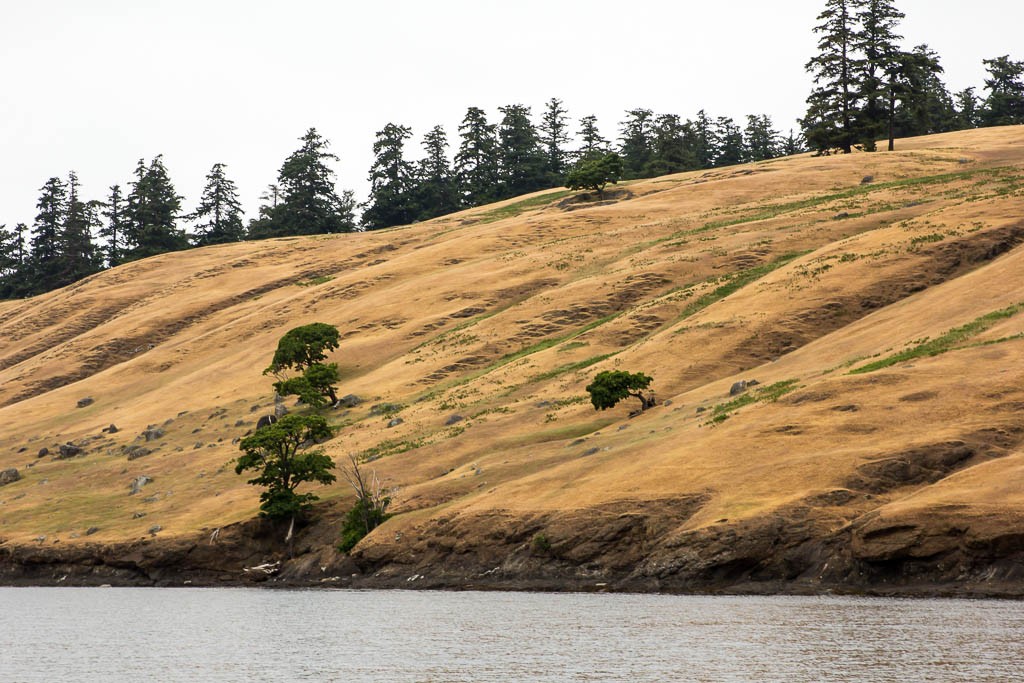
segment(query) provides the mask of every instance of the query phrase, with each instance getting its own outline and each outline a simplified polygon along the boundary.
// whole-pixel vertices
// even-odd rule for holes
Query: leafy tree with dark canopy
[[[239,200],[237,187],[233,181],[226,177],[224,172],[225,164],[215,163],[206,177],[206,183],[198,206],[195,211],[186,217],[189,221],[200,221],[195,226],[195,234],[194,243],[198,246],[236,242],[243,240],[246,233],[243,224],[241,204]]]
[[[246,483],[267,488],[260,495],[260,515],[277,520],[297,517],[309,510],[318,497],[312,493],[297,493],[297,487],[308,482],[331,484],[337,477],[329,471],[335,468],[334,461],[320,449],[309,450],[306,445],[329,439],[334,433],[322,416],[289,414],[270,424],[258,429],[252,434],[242,439],[239,446],[244,453],[235,460],[236,475],[251,469],[257,474]]]
[[[637,398],[641,403],[641,412],[656,405],[653,393],[648,397],[641,392],[647,389],[654,379],[643,373],[631,373],[624,371],[604,371],[597,374],[591,384],[586,387],[586,391],[590,394],[592,403],[596,410],[605,410],[613,407],[620,401],[628,397]]]
[[[582,158],[569,172],[566,179],[566,185],[570,190],[593,189],[598,193],[599,197],[603,196],[605,187],[609,184],[615,184],[621,179],[623,172],[623,166],[621,158],[616,153],[609,153],[601,157]]]
[[[306,403],[316,408],[322,408],[328,401],[332,404],[337,402],[336,385],[339,380],[337,363],[325,363],[327,352],[337,349],[339,345],[339,333],[336,327],[325,323],[313,323],[290,330],[281,338],[270,365],[264,370],[264,374],[272,374],[279,379],[273,386],[279,395],[297,395]],[[287,376],[287,370],[297,371],[300,375],[291,377]]]

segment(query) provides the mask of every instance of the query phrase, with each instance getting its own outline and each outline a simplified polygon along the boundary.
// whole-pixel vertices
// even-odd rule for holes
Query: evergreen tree
[[[703,109],[698,112],[695,121],[688,122],[694,136],[694,150],[699,168],[711,168],[719,154],[719,142],[717,138],[714,123]]]
[[[858,37],[856,29],[854,11],[858,5],[858,0],[827,0],[825,9],[818,17],[820,24],[813,29],[819,36],[818,46],[819,53],[806,64],[805,69],[814,76],[815,87],[807,100],[808,110],[801,122],[807,142],[820,154],[826,154],[834,150],[850,153],[857,138],[854,121],[857,111],[856,75],[860,69],[855,54]]]
[[[477,107],[470,107],[459,127],[460,145],[455,157],[455,171],[463,206],[477,206],[493,200],[498,194],[499,173],[498,146],[494,124],[488,124],[485,112]]]
[[[444,127],[437,125],[423,137],[423,145],[425,156],[419,163],[416,188],[416,203],[419,211],[418,220],[426,220],[453,212],[460,208],[458,187],[447,156],[448,141]]]
[[[249,236],[255,238],[351,232],[356,229],[354,214],[355,203],[351,191],[345,191],[339,196],[336,190],[333,171],[327,163],[339,158],[328,151],[329,142],[319,135],[315,128],[310,128],[300,139],[302,146],[286,158],[279,171],[277,185],[280,198],[277,205],[261,207],[260,218],[249,224]]]
[[[35,294],[48,291],[57,287],[62,277],[61,249],[61,240],[64,220],[67,214],[67,187],[60,178],[50,177],[41,189],[41,194],[37,204],[38,213],[33,224],[29,257],[27,263],[27,280],[25,284],[25,294]]]
[[[665,114],[657,117],[652,128],[652,158],[644,170],[644,176],[653,177],[680,172],[697,168],[698,163],[694,149],[693,134],[688,124],[681,121],[680,116],[673,114]]]
[[[609,142],[601,136],[597,126],[597,118],[593,115],[589,115],[582,118],[580,122],[581,124],[579,135],[582,145],[576,153],[577,159],[584,159],[600,157],[606,154],[609,149]]]
[[[859,0],[859,11],[856,17],[862,29],[854,34],[853,46],[864,57],[857,62],[857,98],[862,104],[856,116],[857,135],[860,143],[865,151],[876,151],[876,141],[886,135],[889,118],[886,105],[889,98],[886,76],[893,72],[899,53],[898,41],[903,38],[894,32],[901,19],[905,17],[889,0]]]
[[[948,131],[956,128],[956,114],[952,98],[938,74],[943,72],[937,54],[926,45],[919,45],[911,53],[901,53],[897,58],[890,87],[890,108],[892,125],[890,133],[890,150],[894,148],[894,138],[916,136]]]
[[[569,140],[567,110],[563,108],[563,102],[556,98],[551,98],[546,106],[541,123],[538,127],[540,134],[540,142],[544,149],[546,160],[547,185],[560,185],[563,181],[568,168],[568,159],[569,155],[567,147]]]
[[[748,115],[746,128],[743,135],[744,143],[744,161],[761,161],[771,159],[781,155],[783,146],[781,135],[774,128],[770,117],[766,115]]]
[[[980,124],[980,114],[981,104],[975,92],[975,87],[969,87],[955,94],[955,108],[956,112],[955,123],[957,129],[962,130],[977,128]]]
[[[103,209],[102,214],[107,220],[105,225],[100,228],[99,235],[106,243],[102,250],[104,258],[108,267],[113,267],[118,265],[122,262],[125,250],[126,211],[125,200],[121,193],[121,187],[116,184],[110,187],[110,194],[107,201],[102,205]]]
[[[745,154],[745,148],[742,131],[731,117],[718,117],[715,128],[715,134],[719,143],[714,165],[717,167],[738,164],[743,162]]]
[[[157,155],[146,168],[141,158],[136,169],[136,178],[126,202],[126,222],[125,241],[130,247],[127,258],[136,259],[187,248],[188,243],[184,234],[177,226],[177,220],[181,210],[181,196],[177,195],[162,160],[162,155]]]
[[[413,200],[414,184],[414,166],[403,158],[404,142],[412,135],[411,128],[389,123],[378,133],[372,149],[376,157],[369,174],[371,186],[368,206],[362,217],[362,223],[366,229],[372,230],[410,223],[417,217]]]
[[[653,112],[648,109],[640,109],[628,110],[626,119],[620,122],[620,153],[624,168],[624,178],[631,179],[642,177],[644,171],[652,160],[653,152]]]
[[[793,129],[790,129],[789,133],[782,143],[781,152],[782,156],[790,156],[803,153],[807,151],[802,135],[795,133]]]
[[[83,201],[80,197],[80,188],[77,175],[71,171],[67,185],[68,196],[65,216],[61,227],[59,248],[60,276],[53,286],[58,287],[68,285],[96,272],[101,269],[101,260],[93,241],[92,233],[100,224],[98,213],[99,203],[94,201]]]
[[[516,104],[499,107],[503,117],[498,129],[499,153],[499,170],[501,178],[501,197],[512,197],[542,189],[548,186],[547,161],[537,130],[530,119],[530,107]]]
[[[1024,124],[1024,61],[1012,61],[1007,54],[998,58],[982,60],[990,76],[985,79],[985,88],[989,93],[980,114],[982,126],[995,126]]]
[[[197,209],[185,218],[190,221],[197,221],[193,241],[196,246],[203,246],[241,241],[245,234],[242,216],[242,210],[238,195],[237,187],[233,181],[227,178],[224,172],[225,164],[215,163],[206,177],[206,182]]]
[[[27,229],[24,223],[17,223],[13,230],[7,230],[5,225],[0,225],[0,299],[14,298],[23,294],[25,290],[24,278],[25,274],[26,253],[25,236]]]

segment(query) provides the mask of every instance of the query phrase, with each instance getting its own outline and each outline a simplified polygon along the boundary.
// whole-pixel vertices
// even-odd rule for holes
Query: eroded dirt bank
[[[927,529],[904,524],[889,528],[872,519],[829,532],[830,521],[798,507],[767,519],[676,535],[664,532],[700,502],[692,499],[659,501],[641,511],[592,510],[529,518],[490,514],[487,519],[458,518],[417,539],[377,544],[347,557],[325,542],[335,520],[321,520],[296,534],[290,560],[281,530],[257,521],[223,529],[213,541],[208,535],[191,539],[149,539],[125,544],[34,547],[0,547],[0,586],[228,586],[526,590],[748,594],[811,594],[834,593],[919,596],[1024,597],[1024,534],[965,531],[963,523],[934,521]]]

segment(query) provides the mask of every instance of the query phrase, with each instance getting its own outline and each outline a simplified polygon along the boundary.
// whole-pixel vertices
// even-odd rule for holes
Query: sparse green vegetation
[[[859,374],[868,373],[917,358],[930,357],[963,347],[968,340],[989,329],[1001,321],[1016,315],[1024,309],[1024,303],[1019,303],[1012,306],[989,313],[965,325],[951,329],[937,338],[921,342],[907,349],[879,360],[851,370],[848,374]]]
[[[727,419],[738,410],[746,406],[759,402],[774,402],[786,394],[795,390],[798,380],[790,379],[760,388],[754,391],[745,393],[728,402],[716,405],[712,410],[709,424],[719,424]]]
[[[480,214],[475,222],[480,225],[493,222],[518,215],[527,210],[547,205],[571,194],[569,190],[558,190],[529,198]]]
[[[564,374],[585,369],[616,355],[615,353],[609,353],[596,356],[580,361],[563,365],[548,371],[533,376],[527,381],[534,382],[549,380]]]
[[[304,281],[299,281],[294,284],[300,287],[308,287],[323,284],[335,279],[335,276],[331,275],[323,275]]]

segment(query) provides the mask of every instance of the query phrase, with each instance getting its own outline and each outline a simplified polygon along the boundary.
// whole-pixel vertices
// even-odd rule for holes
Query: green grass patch
[[[683,309],[676,322],[683,320],[693,315],[716,302],[728,296],[777,269],[810,252],[805,251],[801,252],[791,252],[777,258],[772,261],[725,277],[725,282],[713,290],[702,295]],[[717,281],[721,281],[720,277]]]
[[[790,379],[757,389],[743,394],[728,402],[716,405],[712,410],[708,424],[719,424],[727,419],[738,410],[749,405],[760,402],[774,402],[786,394],[795,390],[798,380]]]
[[[1024,303],[1019,303],[1009,307],[988,313],[965,325],[951,329],[937,338],[921,342],[900,352],[851,370],[848,374],[854,375],[868,373],[917,358],[931,357],[939,355],[948,351],[966,347],[965,342],[994,326],[1001,321],[1013,317],[1024,309]],[[1008,337],[998,341],[1010,340],[1015,337]]]
[[[323,284],[336,278],[332,275],[322,275],[324,276],[319,276],[306,281],[299,281],[294,284],[300,287],[308,287]]]
[[[384,457],[402,453],[422,447],[425,443],[422,439],[412,440],[405,440],[394,439],[390,440],[385,440],[365,450],[361,454],[360,459],[365,462],[376,460]]]
[[[546,372],[535,375],[530,378],[527,382],[537,382],[552,379],[564,374],[585,369],[616,355],[615,352],[596,356],[580,361],[563,365]]]
[[[560,190],[532,197],[480,214],[474,224],[482,225],[515,216],[527,210],[543,206],[572,194],[570,190]]]
[[[500,447],[513,447],[537,444],[578,438],[600,430],[616,422],[614,418],[608,418],[586,423],[569,425],[535,432],[501,442]]]

